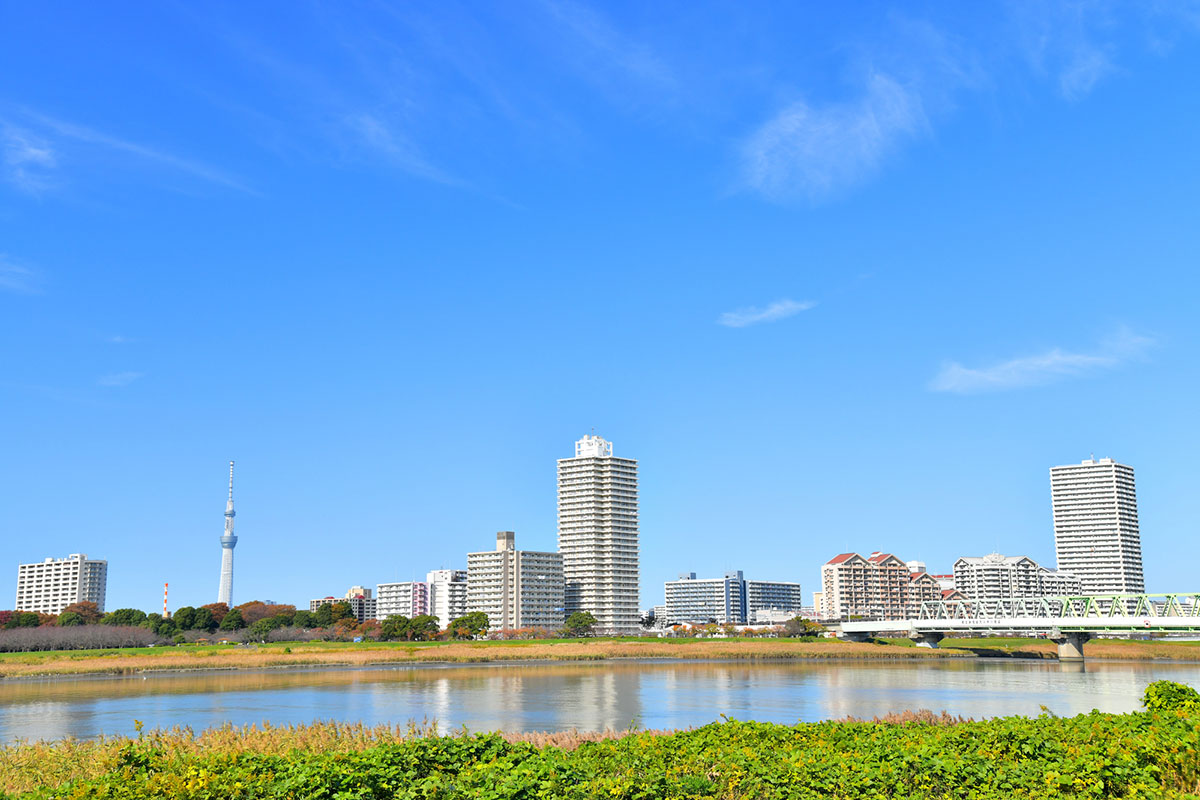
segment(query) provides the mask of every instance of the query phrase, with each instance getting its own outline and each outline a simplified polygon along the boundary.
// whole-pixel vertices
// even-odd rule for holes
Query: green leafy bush
[[[838,722],[785,725],[731,721],[668,735],[639,733],[612,740],[585,743],[570,751],[507,741],[497,735],[418,738],[352,752],[294,751],[286,755],[239,752],[191,754],[161,750],[152,737],[129,742],[107,775],[42,789],[26,797],[47,798],[148,800],[152,798],[530,798],[765,798],[949,798],[1049,800],[1053,798],[1183,798],[1200,783],[1200,717],[1147,713],[1117,715],[1094,713],[1070,718],[1007,718],[950,725]]]
[[[1143,696],[1143,704],[1146,709],[1152,711],[1173,711],[1196,712],[1200,711],[1200,692],[1188,685],[1166,680],[1159,680],[1148,685]]]

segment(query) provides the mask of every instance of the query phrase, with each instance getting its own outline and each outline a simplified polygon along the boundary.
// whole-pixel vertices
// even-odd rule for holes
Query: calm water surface
[[[189,726],[197,730],[229,723],[303,723],[318,720],[403,724],[409,721],[437,720],[442,729],[503,730],[516,731],[577,729],[674,728],[702,725],[725,715],[732,718],[791,723],[925,708],[973,717],[1039,714],[1042,705],[1062,716],[1092,711],[1123,712],[1136,709],[1146,683],[1165,678],[1200,685],[1199,663],[1095,662],[1068,666],[1055,662],[973,659],[938,662],[802,662],[798,663],[648,662],[443,666],[170,674],[97,679],[56,679],[0,683],[0,741],[132,733],[135,718],[151,727]]]

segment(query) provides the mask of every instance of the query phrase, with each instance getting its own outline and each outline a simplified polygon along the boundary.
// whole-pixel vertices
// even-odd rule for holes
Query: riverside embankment
[[[878,644],[823,640],[811,642],[785,639],[628,639],[611,639],[474,642],[345,642],[279,643],[256,645],[188,645],[169,647],[0,654],[0,679],[52,676],[125,675],[164,670],[236,670],[291,667],[348,666],[361,667],[411,663],[470,663],[544,661],[587,661],[619,659],[785,660],[790,659],[931,659],[986,657],[1054,659],[1054,643],[1035,639],[947,639],[939,649],[918,648],[900,639]],[[1087,644],[1088,659],[1200,661],[1200,642],[1097,640]]]

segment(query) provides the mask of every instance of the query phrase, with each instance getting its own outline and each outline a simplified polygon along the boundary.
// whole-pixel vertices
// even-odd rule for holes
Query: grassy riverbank
[[[129,674],[151,670],[244,669],[295,666],[345,665],[362,666],[428,662],[477,663],[501,661],[581,661],[623,658],[768,659],[837,658],[938,658],[969,657],[968,652],[948,650],[927,650],[893,645],[853,643],[830,640],[807,642],[782,639],[709,639],[669,640],[628,638],[618,639],[397,643],[393,642],[276,644],[249,646],[216,645],[89,651],[59,651],[0,655],[0,676],[9,678],[51,675]]]
[[[362,666],[428,662],[473,663],[504,661],[581,661],[626,658],[738,659],[917,659],[986,656],[1037,658],[1055,658],[1056,648],[1050,641],[1035,639],[947,639],[938,650],[913,647],[906,639],[874,644],[826,640],[811,642],[782,639],[687,639],[675,640],[627,638],[621,639],[555,640],[488,642],[448,642],[280,643],[248,646],[214,645],[0,654],[0,678],[15,678],[57,675],[133,674],[153,670],[248,669],[299,666]],[[1200,643],[1171,643],[1148,641],[1098,640],[1086,644],[1088,658],[1200,660]]]
[[[908,722],[824,722],[792,726],[732,721],[683,732],[629,732],[624,735],[429,736],[424,732],[326,724],[282,729],[223,729],[192,738],[189,732],[153,733],[142,738],[11,746],[0,750],[0,784],[11,796],[142,799],[156,797],[191,798],[328,797],[381,798],[485,797],[608,798],[918,798],[1194,798],[1200,789],[1200,720],[1175,711],[1118,715],[1092,714],[1071,718],[1008,718],[969,723],[931,715],[911,715]]]

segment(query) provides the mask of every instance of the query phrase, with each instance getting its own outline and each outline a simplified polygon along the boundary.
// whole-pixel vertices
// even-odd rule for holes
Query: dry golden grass
[[[291,666],[362,666],[421,662],[476,663],[504,661],[573,661],[652,658],[709,659],[899,658],[904,659],[966,657],[964,652],[834,641],[802,642],[783,640],[722,640],[678,641],[649,640],[538,643],[534,642],[492,643],[457,642],[421,647],[392,644],[346,644],[337,648],[322,644],[293,644],[287,654],[279,647],[270,646],[259,649],[236,647],[197,649],[186,647],[166,648],[154,653],[88,655],[68,652],[9,657],[0,662],[0,678],[48,675],[131,674],[151,670],[225,669],[249,669]]]
[[[189,727],[145,733],[142,740],[159,749],[168,757],[250,753],[280,755],[299,750],[318,752],[352,752],[418,737],[440,735],[436,723],[426,721],[403,726],[371,725],[329,722],[277,727],[269,725],[240,727],[226,726],[205,731],[196,736]],[[94,778],[113,771],[120,750],[134,740],[126,737],[13,744],[0,748],[0,790],[10,793],[28,792],[40,787],[57,786],[72,780]],[[631,731],[572,732],[503,733],[504,738],[511,742],[528,742],[538,747],[550,746],[571,750],[583,743],[616,738],[626,735]],[[669,734],[673,731],[647,731],[654,735]]]

